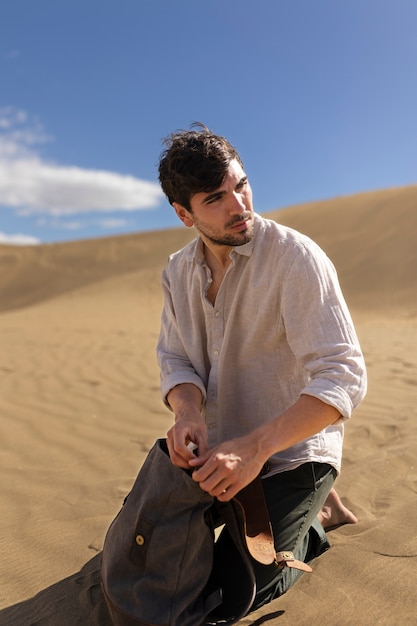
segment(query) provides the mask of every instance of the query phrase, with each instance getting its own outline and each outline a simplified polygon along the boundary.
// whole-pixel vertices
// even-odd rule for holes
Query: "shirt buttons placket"
[[[213,445],[216,440],[215,434],[218,427],[217,418],[217,384],[218,370],[220,363],[220,354],[224,337],[223,297],[220,291],[216,299],[216,303],[211,312],[211,339],[212,337],[211,349],[212,361],[208,387],[207,390],[208,409],[207,422],[207,429],[212,433],[209,437]]]

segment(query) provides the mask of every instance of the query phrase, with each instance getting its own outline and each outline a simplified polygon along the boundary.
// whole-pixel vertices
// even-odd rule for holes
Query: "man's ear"
[[[174,208],[178,217],[183,223],[186,227],[192,227],[194,223],[192,218],[192,214],[184,207],[178,203],[174,201],[173,206]]]

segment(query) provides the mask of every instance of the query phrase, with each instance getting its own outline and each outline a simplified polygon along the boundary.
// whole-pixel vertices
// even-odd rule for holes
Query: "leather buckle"
[[[311,573],[313,571],[311,567],[305,563],[294,558],[293,552],[289,551],[283,551],[275,553],[277,554],[275,559],[277,564],[283,567],[287,566],[288,567],[298,569],[307,572]]]

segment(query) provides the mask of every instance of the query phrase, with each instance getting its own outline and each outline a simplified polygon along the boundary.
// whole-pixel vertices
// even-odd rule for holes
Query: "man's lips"
[[[248,225],[249,220],[244,220],[232,226],[232,229],[238,231],[246,230]]]
[[[231,224],[229,224],[229,228],[232,228],[233,230],[240,231],[247,229],[249,223],[251,219],[251,215],[247,215],[242,218],[242,217],[237,221]]]

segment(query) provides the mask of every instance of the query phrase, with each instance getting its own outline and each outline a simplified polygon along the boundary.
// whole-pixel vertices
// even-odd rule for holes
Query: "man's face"
[[[186,226],[194,226],[201,236],[203,240],[207,240],[217,245],[232,246],[238,246],[250,241],[253,235],[254,217],[252,198],[252,191],[243,169],[237,160],[231,160],[227,173],[220,187],[211,193],[199,192],[190,199],[191,213],[177,203],[173,205],[179,217]]]

